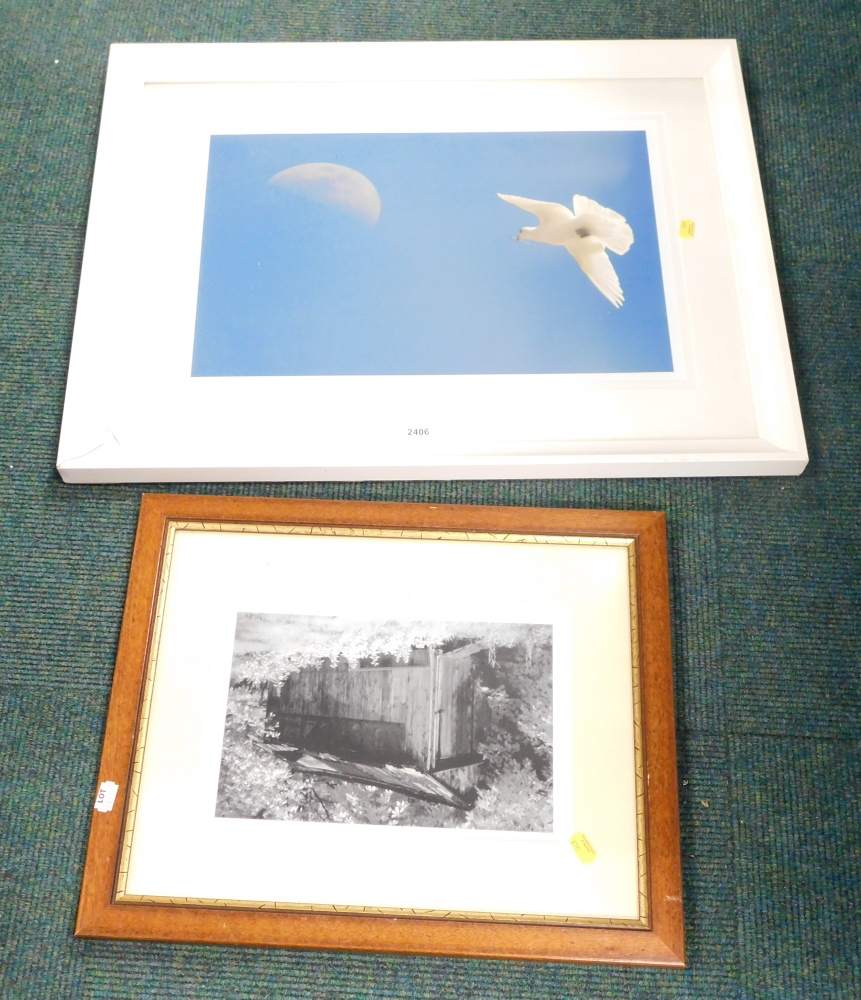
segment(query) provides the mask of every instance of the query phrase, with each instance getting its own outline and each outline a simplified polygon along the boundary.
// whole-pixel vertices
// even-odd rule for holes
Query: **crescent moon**
[[[271,177],[267,183],[289,190],[309,200],[324,204],[357,217],[372,226],[378,221],[381,210],[381,202],[379,194],[373,183],[362,173],[346,166],[330,163],[305,163],[288,168]]]

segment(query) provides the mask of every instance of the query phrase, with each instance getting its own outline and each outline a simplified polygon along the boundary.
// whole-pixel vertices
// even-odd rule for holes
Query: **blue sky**
[[[645,132],[620,132],[211,136],[192,375],[196,376],[311,375],[501,374],[669,371],[672,366]],[[512,241],[520,228],[537,223],[533,216],[497,198],[497,192],[570,205],[576,192],[626,216],[636,239],[626,256],[610,255],[626,297],[618,310],[594,288],[564,248]],[[266,181],[295,164],[338,163],[363,173],[377,187],[383,208],[376,225]]]

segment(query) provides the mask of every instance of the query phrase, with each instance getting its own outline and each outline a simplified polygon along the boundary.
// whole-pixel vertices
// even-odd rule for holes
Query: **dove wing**
[[[572,212],[566,207],[560,204],[535,200],[517,196],[498,194],[501,199],[537,216],[540,223],[556,223],[570,221],[574,217]]]
[[[610,209],[605,208],[596,202],[583,196],[575,195],[573,201],[575,216],[583,218],[584,223],[593,235],[601,241],[610,250],[620,255],[626,253],[634,241],[633,232],[623,216]]]
[[[578,240],[563,244],[595,287],[618,309],[625,300],[618,277],[606,252],[590,253],[584,252],[582,245]]]

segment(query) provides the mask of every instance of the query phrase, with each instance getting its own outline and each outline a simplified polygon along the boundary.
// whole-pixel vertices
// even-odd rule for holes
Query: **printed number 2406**
[[[430,432],[428,428],[408,428],[408,436],[428,436]]]

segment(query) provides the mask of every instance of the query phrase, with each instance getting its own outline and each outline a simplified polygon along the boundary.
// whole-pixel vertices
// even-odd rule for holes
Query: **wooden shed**
[[[383,657],[351,663],[343,659],[303,668],[279,684],[270,685],[267,700],[267,731],[282,743],[304,750],[325,753],[347,760],[414,767],[430,773],[447,772],[453,784],[463,788],[465,778],[482,759],[476,748],[477,655],[484,648],[472,643],[450,651],[429,647],[415,647],[406,660]]]

